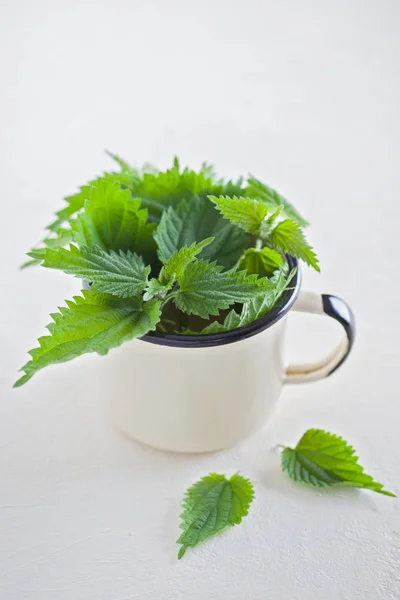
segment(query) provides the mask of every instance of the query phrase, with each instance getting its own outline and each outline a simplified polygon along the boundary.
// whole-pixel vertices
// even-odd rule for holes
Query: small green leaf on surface
[[[318,487],[323,487],[341,484],[371,490],[389,496],[396,497],[394,494],[383,489],[383,485],[377,482],[369,475],[365,473],[363,467],[358,464],[358,459],[353,448],[343,438],[320,429],[310,429],[302,437],[295,448],[286,447],[282,452],[281,461],[283,471],[287,473],[291,479]]]
[[[147,284],[147,279],[150,272],[150,267],[146,267],[141,257],[130,251],[124,252],[106,251],[96,245],[91,248],[83,246],[79,249],[72,245],[69,250],[62,248],[45,250],[42,266],[62,270],[67,273],[93,283],[93,287],[96,291],[110,294],[124,298],[135,296],[143,291]]]
[[[187,490],[182,505],[183,509],[181,526],[182,533],[176,542],[181,545],[178,555],[178,559],[182,558],[189,547],[193,547],[226,528],[240,523],[248,513],[250,505],[254,498],[254,491],[252,483],[247,479],[237,474],[228,479],[223,475],[211,473],[200,480]]]

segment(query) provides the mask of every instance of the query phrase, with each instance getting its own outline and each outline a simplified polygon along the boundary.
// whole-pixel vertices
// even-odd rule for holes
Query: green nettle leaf
[[[44,257],[47,249],[48,248],[44,247],[42,248],[36,248],[27,253],[27,256],[31,257],[33,260],[23,264],[22,267],[23,268],[29,264],[27,263],[32,263],[34,262],[40,264]]]
[[[172,281],[180,278],[183,274],[188,264],[194,261],[199,253],[208,245],[213,242],[214,238],[209,238],[199,243],[194,243],[190,246],[184,246],[173,253],[164,267],[160,277],[161,281],[163,278],[168,281]]]
[[[67,206],[56,213],[57,219],[48,226],[48,230],[56,232],[63,223],[70,221],[72,217],[76,215],[84,206],[85,201],[89,198],[92,187],[97,186],[100,182],[105,181],[119,183],[122,188],[130,188],[132,185],[132,175],[127,173],[105,172],[103,175],[92,180],[87,184],[81,187],[78,193],[66,197],[65,199]]]
[[[68,205],[56,213],[56,220],[46,227],[53,232],[57,231],[64,223],[69,221],[74,216],[83,208],[85,201],[89,196],[91,187],[97,183],[100,178],[97,178],[88,183],[87,185],[81,186],[80,190],[75,194],[63,198]]]
[[[270,232],[270,239],[273,245],[279,250],[290,254],[301,259],[318,271],[320,271],[316,254],[306,240],[300,226],[294,221],[290,219],[283,220]]]
[[[33,259],[26,261],[20,265],[20,269],[24,269],[31,266],[36,265],[40,265],[41,263],[41,259]],[[28,255],[30,254],[29,252]],[[39,250],[38,248],[37,250]]]
[[[63,270],[66,274],[71,274],[92,283],[95,290],[99,292],[106,293],[124,298],[135,296],[145,289],[150,271],[150,267],[146,267],[142,258],[130,251],[124,252],[106,251],[96,245],[91,248],[83,246],[79,249],[72,245],[69,250],[62,248],[55,250],[49,249],[45,250],[42,266],[50,268]]]
[[[150,171],[142,170],[142,178],[134,184],[132,189],[134,194],[142,199],[142,203],[149,211],[149,219],[153,222],[159,222],[163,212],[168,206],[176,206],[183,200],[189,200],[195,196],[205,201],[208,194],[213,194],[217,195],[224,194],[228,195],[241,194],[243,190],[243,179],[241,178],[236,181],[218,179],[212,166],[204,162],[198,173],[186,167],[181,171],[178,159],[175,158],[172,167],[164,172],[155,170]]]
[[[81,296],[75,296],[72,301],[66,301],[67,307],[60,307],[59,312],[51,315],[53,322],[46,327],[51,334],[39,338],[39,347],[30,351],[31,360],[21,369],[25,374],[15,383],[15,387],[21,386],[29,380],[37,371],[50,364],[65,362],[89,352],[96,352],[104,356],[110,350],[133,338],[142,336],[155,329],[156,325],[160,318],[160,302],[156,299],[143,303],[140,298],[121,299],[84,290]]]
[[[270,211],[267,205],[261,201],[251,198],[232,196],[234,197],[220,196],[209,196],[209,198],[215,205],[218,211],[227,219],[247,232],[257,234],[260,230],[263,222]]]
[[[242,303],[251,300],[256,296],[265,293],[264,287],[255,283],[253,278],[248,282],[239,273],[239,280],[231,273],[222,273],[223,267],[209,261],[200,260],[189,264],[179,281],[179,290],[173,293],[175,303],[178,308],[187,314],[195,314],[207,319],[209,315],[219,315],[219,309],[225,309],[236,302]]]
[[[282,294],[288,287],[296,272],[295,268],[289,274],[286,266],[282,266],[270,279],[266,278],[257,278],[257,275],[247,276],[245,272],[229,272],[229,274],[236,277],[238,281],[245,281],[255,283],[262,288],[262,294],[256,296],[251,300],[244,303],[240,314],[233,310],[230,311],[222,323],[214,321],[200,331],[201,334],[217,334],[248,325],[260,318],[264,316],[276,306]],[[188,334],[197,334],[193,331],[189,331]]]
[[[51,248],[55,248],[64,247],[70,243],[73,239],[72,234],[72,229],[60,228],[55,232],[55,237],[49,237],[44,240],[46,247]]]
[[[262,277],[271,275],[284,264],[282,255],[277,251],[267,247],[261,248],[263,249],[250,248],[246,250],[238,265],[238,269],[244,269],[250,274],[257,274]]]
[[[153,279],[149,282],[143,299],[148,300],[154,297],[164,299],[167,293],[172,287],[175,281],[183,276],[184,271],[189,263],[195,261],[197,256],[202,250],[205,247],[213,241],[213,238],[209,238],[197,244],[195,242],[190,246],[185,246],[173,253],[167,262],[162,268],[158,279]]]
[[[187,490],[182,504],[183,512],[181,516],[182,521],[180,527],[183,531],[177,541],[181,546],[178,555],[178,560],[183,557],[187,549],[193,547],[230,526],[240,524],[242,520],[248,513],[250,505],[254,498],[254,490],[251,481],[235,473],[229,480],[223,475],[211,473],[200,480]]]
[[[251,239],[241,229],[225,220],[214,208],[213,204],[208,199],[194,197],[189,201],[183,201],[176,208],[170,207],[163,213],[155,234],[155,238],[158,246],[160,259],[165,263],[169,260],[172,254],[184,246],[189,246],[202,240],[213,237],[214,241],[202,250],[201,258],[212,261],[218,259],[218,263],[228,269],[235,265],[245,249],[249,247]]]
[[[146,301],[150,300],[155,297],[160,299],[164,299],[166,295],[171,288],[171,284],[162,284],[159,280],[154,278],[150,280],[148,284],[145,292],[142,298]]]
[[[199,332],[203,335],[208,334],[216,334],[223,333],[230,330],[235,329],[241,326],[241,316],[236,311],[232,309],[225,318],[223,323],[219,323],[217,320],[211,323],[203,329]],[[195,331],[190,333],[195,334]]]
[[[223,182],[216,180],[215,174],[212,168],[206,164],[203,164],[201,169],[198,173],[186,167],[181,173],[179,162],[175,157],[173,167],[164,172],[144,173],[141,180],[134,188],[134,193],[142,199],[143,206],[149,209],[150,221],[159,222],[163,212],[169,206],[175,206],[183,199],[189,199],[195,196],[200,196],[204,197],[208,193],[212,193],[216,186],[219,189],[224,189]]]
[[[290,203],[275,190],[264,184],[252,176],[247,183],[246,195],[250,197],[259,199],[263,201],[268,205],[272,207],[282,207],[284,216],[292,219],[300,225],[304,227],[308,225],[307,221],[301,216],[291,203]]]
[[[21,265],[21,268],[24,268],[30,265],[35,264],[40,264],[43,257],[47,248],[54,248],[63,247],[69,244],[72,240],[72,229],[60,228],[54,232],[54,237],[52,233],[47,237],[43,241],[44,247],[35,248],[26,254],[34,259]]]
[[[383,485],[375,481],[371,476],[364,473],[364,469],[358,463],[358,458],[355,454],[355,450],[341,437],[320,429],[310,429],[302,437],[295,448],[286,447],[281,454],[282,469],[295,481],[310,484],[316,487],[334,486],[339,484],[368,489],[389,496],[396,497],[394,494],[383,489]]]
[[[73,239],[80,246],[92,247],[96,245],[106,250],[134,251],[150,260],[155,252],[155,243],[153,237],[154,224],[147,223],[147,209],[140,209],[140,199],[133,199],[129,190],[123,190],[118,183],[106,180],[100,180],[97,186],[91,188],[89,199],[85,203],[84,213],[80,214],[73,226]]]
[[[92,180],[86,185],[82,186],[77,193],[65,198],[67,206],[56,213],[56,218],[47,228],[50,232],[50,236],[46,237],[42,242],[48,247],[60,247],[68,245],[72,239],[72,233],[71,229],[62,228],[62,225],[66,223],[72,226],[73,221],[73,217],[83,209],[85,202],[90,196],[92,188],[96,186],[103,181],[107,181],[119,183],[122,189],[132,189],[133,183],[136,179],[136,172],[132,170],[132,172],[123,172],[119,173],[111,172],[106,172],[101,176]],[[40,263],[38,260],[31,260],[22,265],[23,268],[27,266]],[[44,248],[34,248],[32,252],[40,251]],[[51,237],[53,233],[57,236]]]
[[[288,253],[305,261],[319,271],[318,261],[315,253],[306,241],[300,225],[296,221],[289,219],[277,222],[284,209],[281,205],[271,211],[271,206],[260,200],[244,197],[235,197],[231,198],[222,196],[218,197],[208,196],[223,216],[257,237],[266,245],[273,246],[278,251]],[[254,263],[256,256],[256,248],[242,259],[242,263],[249,262],[251,269],[255,270],[260,267],[260,260],[258,266]]]
[[[277,304],[284,291],[288,288],[296,272],[295,268],[288,274],[286,269],[280,269],[268,280],[263,285],[265,292],[264,294],[256,297],[244,304],[240,317],[240,326],[245,326],[250,324],[260,318],[264,316],[274,308]]]

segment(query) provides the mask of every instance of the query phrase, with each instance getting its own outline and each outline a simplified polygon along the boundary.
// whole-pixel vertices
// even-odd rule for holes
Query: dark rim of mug
[[[253,336],[270,327],[285,316],[293,305],[299,293],[301,282],[301,274],[297,258],[287,255],[288,264],[290,269],[296,268],[296,272],[291,282],[290,287],[282,296],[277,306],[267,314],[249,325],[218,334],[192,335],[161,333],[157,331],[151,332],[138,339],[147,342],[165,346],[187,348],[199,348],[217,346],[236,342]]]

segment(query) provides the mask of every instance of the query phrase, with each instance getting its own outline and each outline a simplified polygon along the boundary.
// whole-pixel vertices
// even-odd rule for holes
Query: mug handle
[[[347,303],[342,299],[333,295],[323,294],[309,290],[301,290],[299,295],[292,309],[296,311],[321,315],[326,315],[338,321],[344,327],[344,335],[339,345],[326,357],[318,362],[306,364],[294,364],[287,366],[286,373],[285,383],[303,383],[324,378],[332,374],[347,358],[352,348],[355,336],[355,321],[353,312]]]

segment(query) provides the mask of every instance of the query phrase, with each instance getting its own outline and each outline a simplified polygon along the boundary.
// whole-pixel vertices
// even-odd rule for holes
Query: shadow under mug
[[[159,449],[178,452],[208,452],[232,447],[262,427],[272,413],[284,384],[310,382],[329,376],[345,361],[353,345],[355,330],[354,316],[346,302],[338,297],[300,289],[301,275],[297,260],[289,256],[289,268],[298,267],[292,288],[284,293],[278,306],[265,316],[247,326],[224,333],[207,335],[183,335],[154,332],[127,343],[111,352],[107,359],[110,364],[103,373],[104,392],[109,398],[113,421],[123,432],[137,440]],[[339,322],[345,330],[341,342],[328,356],[316,363],[285,366],[283,355],[284,335],[289,310],[329,316]]]

